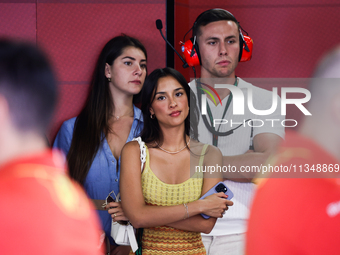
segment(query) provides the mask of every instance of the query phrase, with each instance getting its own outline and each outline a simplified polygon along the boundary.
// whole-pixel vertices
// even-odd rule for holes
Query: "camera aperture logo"
[[[217,92],[212,86],[205,84],[203,85],[209,88],[209,89],[215,93],[221,105],[222,105],[222,102],[220,97]],[[210,96],[212,99],[215,105],[217,105],[217,103],[214,97],[210,91],[206,89],[204,89],[200,87],[199,89],[200,89]]]
[[[281,100],[279,100],[277,87],[273,87],[271,92],[272,102],[270,109],[255,109],[253,102],[253,92],[251,87],[246,88],[247,90],[247,105],[245,103],[245,96],[240,88],[233,85],[223,84],[215,84],[215,88],[219,89],[220,88],[229,89],[233,97],[232,103],[233,109],[233,115],[245,115],[245,105],[248,107],[249,111],[256,116],[269,116],[265,121],[271,122],[273,128],[275,122],[280,122],[281,125],[285,127],[294,127],[298,125],[297,120],[293,119],[271,118],[270,117],[279,115],[284,116],[286,115],[286,109],[289,104],[295,105],[304,115],[313,115],[302,105],[311,99],[311,95],[310,91],[304,88],[292,87],[281,87]],[[198,88],[206,93],[201,94],[201,115],[207,115],[207,94],[212,98],[215,105],[217,105],[217,103],[211,92],[206,89]],[[219,119],[213,119],[213,126],[230,123],[230,125],[239,124],[241,122],[233,122],[233,120]],[[255,127],[260,127],[264,125],[264,119],[252,119],[252,122],[247,122],[249,126],[257,123]],[[304,98],[289,98],[286,96],[290,93],[295,93],[303,94]],[[213,87],[206,84],[203,84],[206,86],[217,95],[217,96],[222,107],[221,98]],[[281,110],[278,114],[277,108],[280,103]],[[293,125],[288,125],[287,122],[293,122]],[[246,120],[241,124],[246,125]]]

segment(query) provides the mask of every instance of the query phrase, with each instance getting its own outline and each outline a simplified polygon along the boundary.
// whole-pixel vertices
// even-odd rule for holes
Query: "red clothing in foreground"
[[[288,178],[275,178],[279,176],[274,174],[261,182],[255,196],[250,216],[247,237],[246,255],[276,255],[287,254],[291,255],[298,254],[340,254],[340,178],[304,178],[312,175],[302,174],[297,175],[284,173],[280,176]],[[285,142],[280,149],[275,164],[284,166],[308,164],[311,169],[313,164],[339,164],[339,162],[312,141],[293,133],[288,133]],[[323,177],[336,176],[328,171],[314,176]],[[337,177],[340,177],[339,171]]]
[[[0,238],[0,254],[54,254],[58,255],[77,254],[81,255],[88,254],[94,255],[102,254],[98,248],[100,235],[100,226],[96,215],[85,194],[79,186],[68,178],[64,165],[64,160],[59,153],[48,150],[41,154],[12,161],[0,168]]]

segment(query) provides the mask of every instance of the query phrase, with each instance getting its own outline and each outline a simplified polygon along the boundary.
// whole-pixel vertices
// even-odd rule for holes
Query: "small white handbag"
[[[133,253],[134,252],[138,249],[138,246],[135,235],[135,230],[132,225],[128,221],[127,225],[123,225],[117,222],[112,221],[111,232],[111,237],[114,239],[116,244],[121,245],[130,245],[132,249]],[[141,139],[140,137],[132,139],[139,143],[141,153],[140,157],[141,161],[141,172],[143,169],[143,167],[146,160],[146,149],[145,144]],[[116,197],[115,202],[119,202],[120,200],[120,192]]]
[[[114,240],[116,244],[120,245],[124,245],[131,246],[133,252],[135,252],[138,248],[138,247],[133,226],[128,222],[124,225],[119,223],[112,220],[111,231],[111,236]],[[120,195],[119,192],[116,198],[115,202],[119,202]]]

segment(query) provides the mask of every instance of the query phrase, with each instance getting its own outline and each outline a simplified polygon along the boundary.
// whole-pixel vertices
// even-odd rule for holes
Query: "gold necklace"
[[[129,113],[119,116],[112,115],[114,119],[118,121],[119,119],[125,116],[131,115],[129,114],[134,111],[133,110],[133,108]]]
[[[170,154],[176,154],[182,151],[187,147],[190,142],[190,137],[186,145],[181,149],[177,151],[173,152],[168,151],[164,149],[160,146],[159,147],[158,142],[157,145],[158,149],[159,148],[163,151]]]

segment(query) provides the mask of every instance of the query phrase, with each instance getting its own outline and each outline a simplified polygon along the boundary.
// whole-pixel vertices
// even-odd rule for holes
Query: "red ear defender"
[[[249,50],[249,53],[245,48],[245,44],[243,43],[242,55],[240,61],[240,62],[244,62],[248,61],[252,58],[253,44],[253,40],[248,36],[247,35],[243,35],[244,41],[247,45]]]
[[[193,44],[191,40],[187,40],[185,43],[181,42],[180,41],[181,49],[181,50],[183,54],[185,60],[188,64],[188,65],[192,67],[193,66],[199,66],[200,64],[199,58],[195,49],[193,49]],[[192,56],[192,50],[194,50],[194,54]]]

